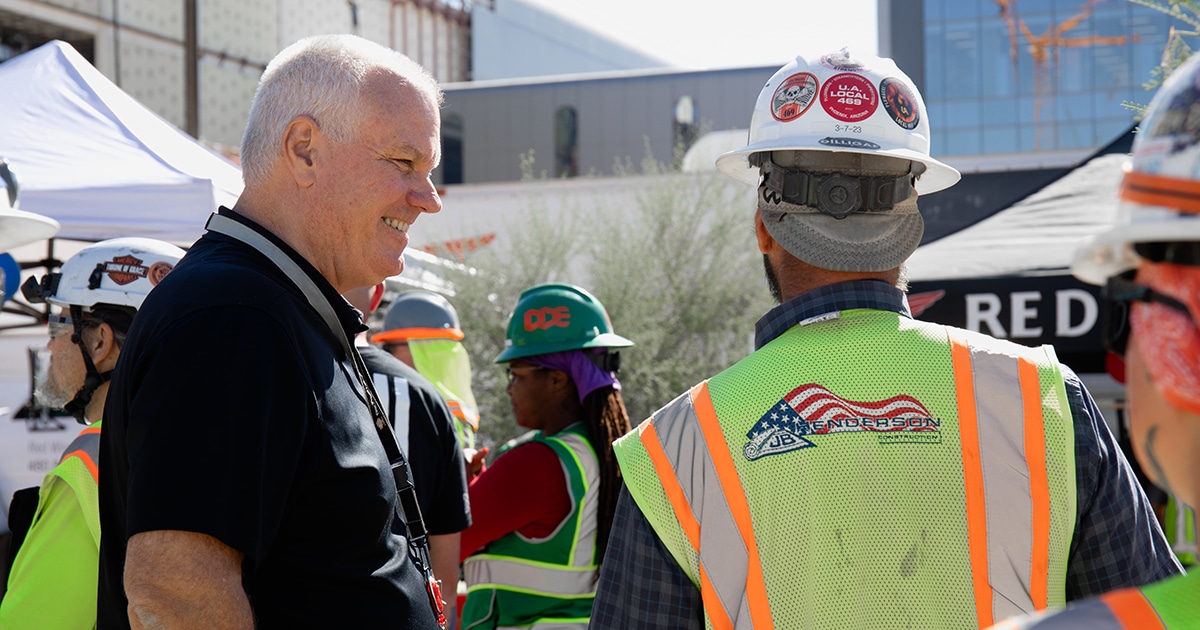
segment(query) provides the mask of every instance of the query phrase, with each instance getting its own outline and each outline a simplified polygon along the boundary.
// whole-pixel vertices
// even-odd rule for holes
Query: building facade
[[[893,57],[915,79],[925,98],[931,123],[932,152],[967,172],[999,171],[1020,168],[1050,168],[1070,166],[1129,130],[1135,114],[1121,103],[1148,103],[1152,94],[1143,87],[1162,58],[1171,27],[1184,24],[1160,11],[1123,0],[880,0],[880,53]]]
[[[0,0],[0,62],[56,38],[69,42],[113,82],[174,125],[211,144],[235,149],[239,144],[260,72],[278,51],[302,37],[325,33],[353,33],[398,50],[414,58],[444,83],[470,79],[470,0]]]

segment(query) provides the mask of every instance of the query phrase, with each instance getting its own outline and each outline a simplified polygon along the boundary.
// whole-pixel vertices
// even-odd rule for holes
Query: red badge
[[[821,87],[820,92],[821,105],[829,115],[836,119],[847,122],[859,122],[871,116],[878,107],[878,94],[874,86],[868,79],[856,74],[843,73],[834,76],[826,81]]]
[[[911,130],[918,126],[920,119],[915,98],[907,86],[899,79],[889,77],[882,80],[880,84],[880,91],[883,96],[884,108],[896,124],[905,129]]]
[[[780,84],[773,94],[771,108],[773,117],[780,122],[789,122],[799,117],[811,106],[817,91],[818,83],[816,77],[810,73],[802,72],[790,76]]]

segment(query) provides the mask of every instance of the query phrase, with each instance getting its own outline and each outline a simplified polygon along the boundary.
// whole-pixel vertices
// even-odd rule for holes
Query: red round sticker
[[[790,76],[780,84],[773,94],[772,98],[771,109],[773,117],[780,122],[788,122],[801,116],[811,105],[817,90],[817,80],[815,76],[806,72],[802,72]]]
[[[857,74],[843,73],[834,76],[824,82],[820,90],[820,101],[822,106],[829,115],[839,120],[849,122],[858,122],[870,117],[878,107],[878,93],[869,79]]]

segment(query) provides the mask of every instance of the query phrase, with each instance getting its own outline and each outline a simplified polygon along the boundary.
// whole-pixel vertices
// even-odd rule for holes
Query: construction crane
[[[1091,17],[1095,5],[1106,0],[1088,0],[1081,6],[1080,11],[1056,26],[1052,24],[1041,34],[1035,36],[1024,21],[1017,15],[1016,0],[994,0],[1008,29],[1014,77],[1018,76],[1019,43],[1017,34],[1018,30],[1026,42],[1025,48],[1034,63],[1034,105],[1035,149],[1040,148],[1042,130],[1040,113],[1045,95],[1053,95],[1055,82],[1051,84],[1051,59],[1056,80],[1058,75],[1059,49],[1113,45],[1122,45],[1139,39],[1137,35],[1125,36],[1098,36],[1070,37],[1064,36]]]

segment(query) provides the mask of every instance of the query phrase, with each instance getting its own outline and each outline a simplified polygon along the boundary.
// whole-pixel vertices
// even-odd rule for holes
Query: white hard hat
[[[930,157],[929,125],[922,97],[912,82],[891,59],[852,54],[846,49],[810,59],[799,56],[778,70],[760,91],[751,120],[747,146],[718,157],[715,163],[722,172],[745,183],[756,185],[760,182],[759,168],[749,160],[754,153],[793,150],[855,153],[893,157],[914,161],[925,166],[915,185],[918,194],[928,194],[951,186],[961,178],[958,170]]]
[[[0,192],[0,252],[52,237],[61,227],[54,219],[33,213],[18,210],[19,189],[16,178],[5,159],[0,158],[0,185],[4,188]]]
[[[1135,248],[1142,243],[1170,243],[1200,241],[1200,114],[1200,55],[1195,55],[1174,71],[1152,100],[1133,142],[1132,159],[1125,166],[1125,172],[1119,191],[1120,202],[1115,227],[1095,237],[1076,252],[1072,273],[1081,280],[1094,284],[1104,284],[1107,279],[1137,266],[1141,258]]]
[[[149,292],[172,270],[184,253],[182,249],[162,241],[145,238],[128,237],[105,240],[86,247],[64,262],[59,272],[48,274],[38,283],[31,278],[23,288],[26,298],[33,302],[45,301],[61,307],[79,306],[88,311],[100,304],[138,309]]]

